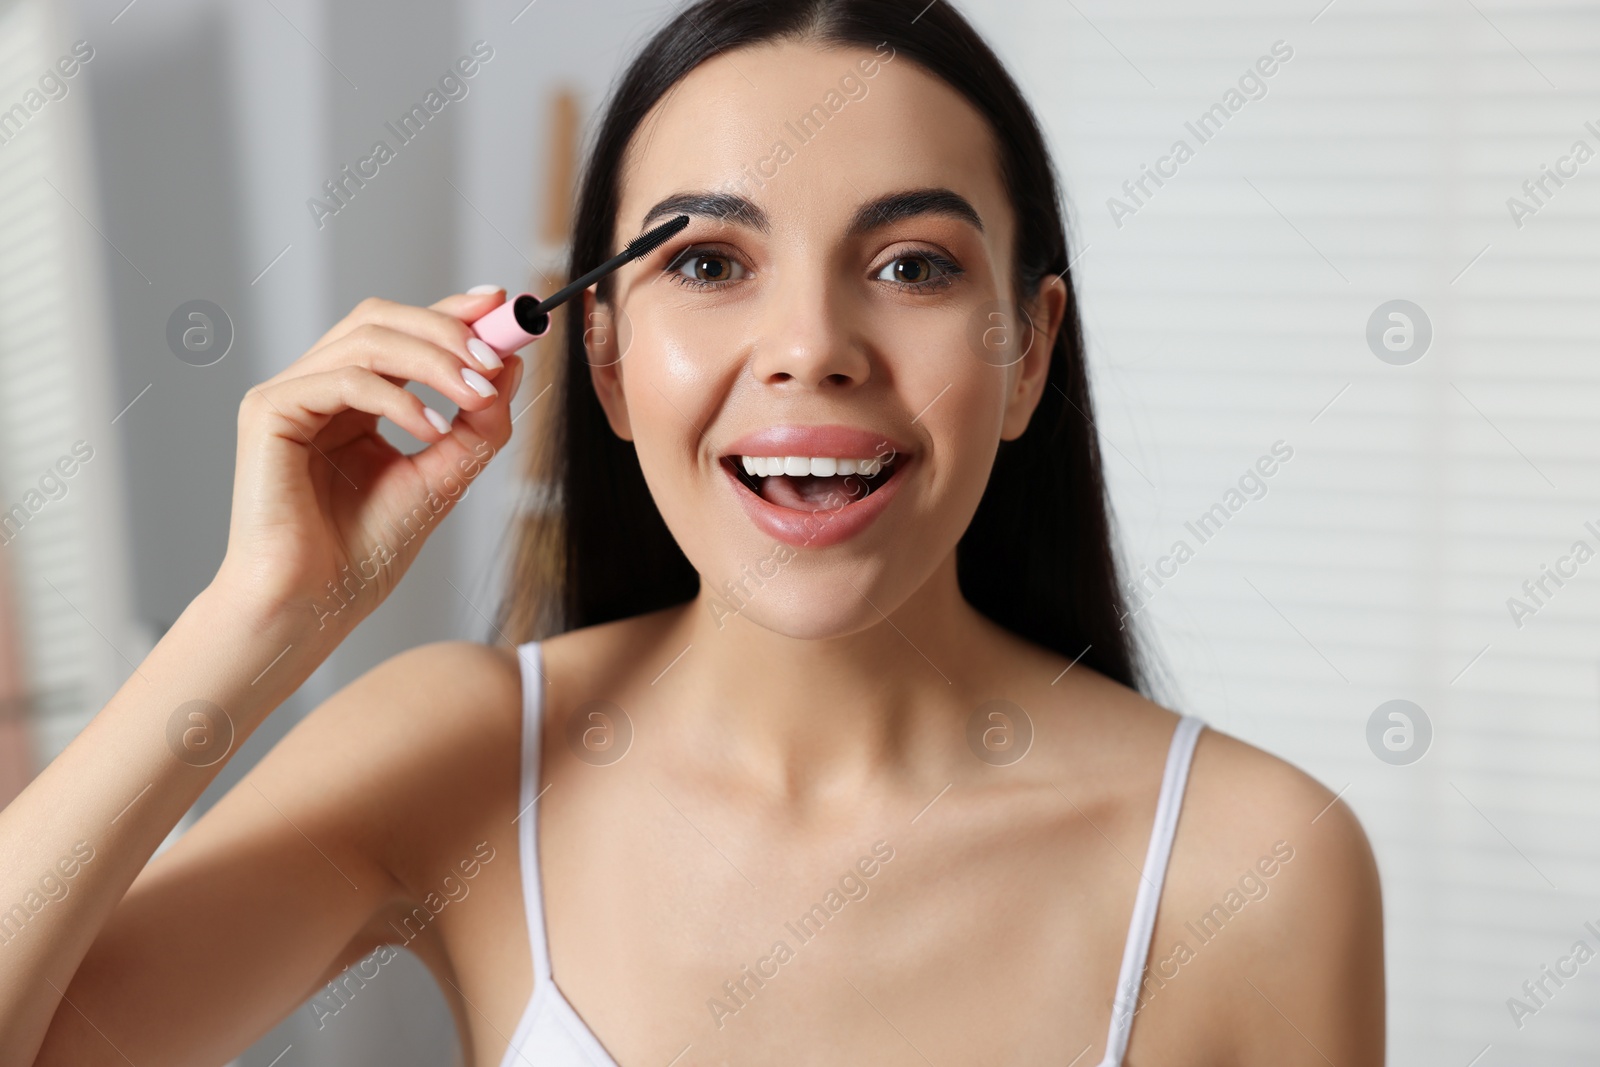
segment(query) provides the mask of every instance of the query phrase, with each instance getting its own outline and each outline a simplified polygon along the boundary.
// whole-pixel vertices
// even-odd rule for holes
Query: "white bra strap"
[[[540,644],[536,641],[531,641],[517,647],[523,698],[521,785],[518,816],[520,861],[527,924],[536,986],[550,981],[551,971],[544,917],[538,847],[536,800],[539,795],[541,716],[543,692]]]
[[[1139,883],[1117,984],[1105,1055],[1100,1067],[1120,1067],[1128,1043],[1141,980],[1147,958],[1166,870],[1174,838],[1195,743],[1204,724],[1195,716],[1183,715],[1176,727],[1169,749],[1142,875]]]

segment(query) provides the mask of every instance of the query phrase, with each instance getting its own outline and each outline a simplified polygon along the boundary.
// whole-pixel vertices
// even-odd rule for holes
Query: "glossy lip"
[[[843,425],[800,426],[780,425],[741,436],[725,446],[719,459],[737,499],[756,526],[770,536],[794,547],[825,547],[842,542],[864,531],[890,504],[914,459],[905,445],[882,433]],[[737,472],[739,457],[748,455],[894,459],[886,480],[872,492],[839,506],[824,506],[809,512],[774,505],[749,489]]]
[[[888,507],[912,464],[911,457],[902,454],[897,456],[886,481],[871,493],[839,507],[825,507],[809,512],[782,507],[765,500],[741,481],[733,466],[738,460],[725,458],[719,462],[737,499],[755,525],[773,538],[797,548],[835,545],[861,533]],[[848,457],[854,454],[847,451],[837,454]],[[807,455],[830,455],[827,451]],[[748,452],[744,455],[766,455]]]
[[[805,426],[781,425],[747,434],[727,444],[721,451],[722,458],[745,456],[792,456],[848,458],[896,457],[896,462],[909,457],[910,450],[901,443],[879,432],[840,425]]]

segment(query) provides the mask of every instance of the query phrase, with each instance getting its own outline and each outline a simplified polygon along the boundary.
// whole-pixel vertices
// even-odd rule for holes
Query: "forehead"
[[[858,205],[887,192],[911,188],[948,188],[973,202],[991,239],[1009,236],[1010,216],[992,135],[983,117],[952,87],[885,45],[878,49],[790,41],[752,46],[715,56],[694,69],[656,104],[634,135],[622,173],[617,236],[624,241],[638,232],[649,208],[671,194],[703,190],[738,193],[767,209],[774,232],[816,226],[843,231]]]

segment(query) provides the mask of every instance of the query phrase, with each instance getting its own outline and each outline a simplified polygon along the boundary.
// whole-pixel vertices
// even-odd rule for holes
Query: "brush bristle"
[[[686,215],[680,215],[639,236],[626,247],[625,251],[630,258],[638,258],[648,254],[688,225],[690,218]]]

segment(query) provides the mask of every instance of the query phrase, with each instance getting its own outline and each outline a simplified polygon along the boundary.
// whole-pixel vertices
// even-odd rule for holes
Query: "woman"
[[[922,1063],[1379,1064],[1384,1054],[1381,910],[1376,870],[1359,824],[1325,788],[1282,762],[1149,701],[1122,610],[1055,180],[1036,122],[1000,63],[948,4],[892,0],[704,0],[675,16],[628,69],[602,119],[581,189],[571,273],[587,270],[658,219],[688,213],[689,228],[601,283],[572,322],[545,455],[560,493],[524,535],[494,644],[439,642],[398,654],[317,708],[162,857],[140,868],[234,749],[384,597],[473,475],[507,443],[523,361],[469,343],[469,323],[504,300],[501,289],[452,296],[426,309],[369,299],[243,403],[229,549],[218,574],[97,718],[0,817],[5,901],[27,901],[7,936],[0,991],[5,1064],[213,1064],[234,1055],[311,996],[320,1017],[406,946],[438,976],[471,1064]],[[424,381],[462,407],[447,433],[400,382]],[[408,459],[376,436],[380,415],[434,444]]]

